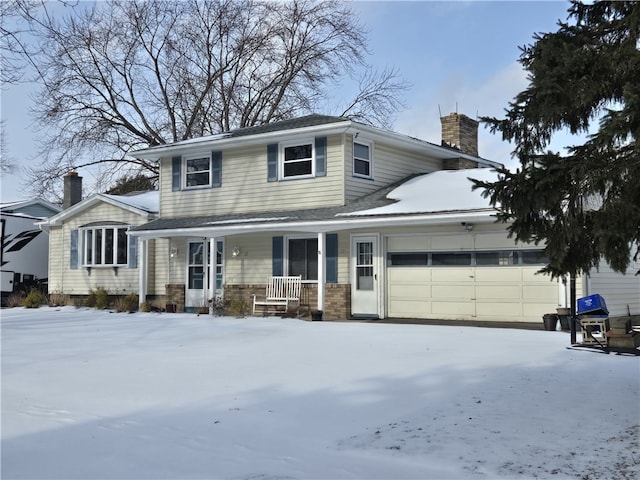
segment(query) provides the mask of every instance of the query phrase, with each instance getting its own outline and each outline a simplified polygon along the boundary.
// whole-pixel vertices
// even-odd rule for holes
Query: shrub
[[[24,293],[20,292],[21,293],[15,293],[11,295],[7,298],[7,306],[11,308],[23,306],[25,298]]]
[[[27,308],[38,308],[42,305],[48,304],[48,300],[44,294],[36,289],[32,289],[26,297],[23,304]]]
[[[85,301],[85,305],[88,307],[92,307],[98,309],[104,309],[109,308],[110,304],[108,296],[108,292],[104,288],[98,287],[95,291],[91,290]]]
[[[53,293],[48,296],[50,297],[49,298],[48,305],[52,307],[68,305],[70,304],[70,296],[59,293]]]
[[[95,307],[96,305],[97,293],[92,290],[91,290],[85,301],[85,305],[88,307]]]
[[[132,312],[137,311],[139,302],[138,295],[134,294],[127,294],[129,295],[116,297],[115,306],[117,312]]]
[[[144,303],[140,305],[140,310],[143,312],[151,312],[153,307],[152,306],[152,305],[148,303]]]

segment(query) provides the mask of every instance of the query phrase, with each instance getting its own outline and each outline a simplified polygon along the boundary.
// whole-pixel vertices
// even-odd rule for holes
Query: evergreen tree
[[[597,2],[585,4],[572,0],[567,22],[558,22],[558,32],[535,35],[533,44],[521,48],[520,62],[529,74],[529,86],[510,103],[504,119],[483,118],[493,133],[501,132],[504,139],[514,143],[514,154],[520,162],[518,170],[500,169],[497,182],[474,181],[474,188],[484,188],[483,194],[498,211],[498,220],[508,223],[509,235],[517,240],[544,244],[549,263],[542,271],[557,277],[568,274],[573,277],[597,267],[602,258],[616,271],[625,272],[634,253],[637,260],[640,240],[640,155],[636,142],[640,129],[640,2]],[[588,134],[583,144],[571,146],[564,155],[546,150],[554,134],[566,128],[573,134]]]

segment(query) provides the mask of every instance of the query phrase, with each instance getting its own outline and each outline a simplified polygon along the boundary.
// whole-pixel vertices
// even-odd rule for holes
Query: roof
[[[347,117],[340,117],[315,114],[263,125],[243,128],[224,133],[197,138],[188,139],[177,142],[150,147],[132,152],[132,156],[154,161],[164,157],[200,152],[205,148],[223,148],[242,145],[263,144],[280,141],[284,135],[326,135],[344,133],[362,133],[384,142],[394,147],[401,148],[444,159],[464,158],[478,162],[481,166],[498,167],[502,164],[464,153],[459,150],[446,146],[429,142],[355,121]]]
[[[141,236],[150,238],[175,234],[192,234],[197,236],[208,233],[213,236],[276,230],[319,231],[333,231],[357,228],[361,226],[387,226],[405,224],[427,224],[450,223],[483,219],[493,222],[495,211],[478,190],[472,191],[470,178],[485,180],[497,179],[497,172],[492,169],[476,169],[441,171],[419,175],[413,175],[354,201],[344,206],[290,211],[271,211],[235,214],[173,218],[161,218],[131,229]]]
[[[147,219],[152,219],[156,217],[159,211],[159,191],[148,191],[146,192],[137,192],[126,195],[95,194],[57,214],[41,224],[45,227],[60,225],[66,220],[101,202],[103,202],[139,215]]]
[[[62,208],[47,201],[41,198],[36,197],[36,198],[21,200],[12,202],[8,202],[0,204],[0,211],[3,214],[12,214],[15,216],[23,216],[26,218],[42,219],[47,218],[61,211]]]

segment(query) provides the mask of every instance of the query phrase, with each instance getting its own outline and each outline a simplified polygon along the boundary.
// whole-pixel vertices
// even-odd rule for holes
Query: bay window
[[[84,266],[126,266],[128,263],[128,239],[126,234],[128,227],[118,226],[98,226],[94,227],[81,229],[82,257]]]

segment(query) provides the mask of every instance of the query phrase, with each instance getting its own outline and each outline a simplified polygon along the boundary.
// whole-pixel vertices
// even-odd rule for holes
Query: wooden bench
[[[263,315],[267,312],[269,307],[273,307],[277,311],[281,310],[286,314],[292,306],[298,309],[300,305],[301,285],[301,276],[271,276],[266,287],[266,292],[264,298],[259,300],[257,295],[253,295],[253,315],[255,315],[257,307],[263,307]]]

